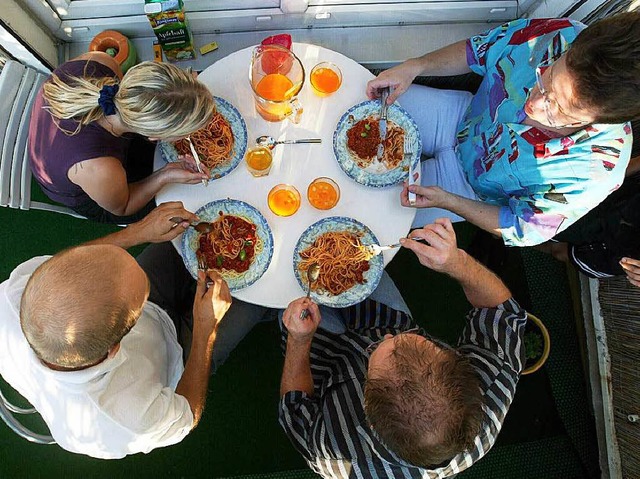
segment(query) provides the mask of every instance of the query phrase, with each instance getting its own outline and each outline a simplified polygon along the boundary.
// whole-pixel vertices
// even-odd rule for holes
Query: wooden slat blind
[[[629,416],[634,415],[640,416],[640,288],[631,285],[624,276],[600,280],[599,299],[607,336],[607,344],[611,360],[612,391],[616,433],[621,461],[623,477],[640,477],[640,421],[634,422],[630,421]]]

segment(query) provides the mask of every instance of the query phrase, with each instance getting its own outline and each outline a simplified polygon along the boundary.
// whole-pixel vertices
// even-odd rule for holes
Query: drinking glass
[[[309,185],[307,191],[307,198],[310,204],[316,208],[322,210],[327,210],[333,208],[338,203],[340,196],[340,189],[337,183],[329,177],[320,177],[313,180]]]
[[[310,82],[315,93],[320,96],[327,96],[335,92],[340,88],[342,80],[342,73],[338,66],[330,62],[321,62],[313,67],[310,74]]]
[[[267,176],[269,174],[272,164],[272,154],[270,149],[262,146],[257,146],[248,149],[245,155],[245,162],[250,173],[255,177]]]
[[[293,215],[300,208],[301,198],[299,191],[292,185],[284,184],[278,184],[271,189],[268,195],[268,206],[274,214],[285,217]]]

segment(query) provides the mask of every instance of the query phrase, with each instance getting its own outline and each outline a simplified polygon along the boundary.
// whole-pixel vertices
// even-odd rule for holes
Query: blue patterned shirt
[[[471,69],[484,77],[459,127],[457,153],[469,182],[480,200],[500,206],[500,226],[505,244],[516,246],[534,245],[550,239],[592,209],[622,184],[631,153],[632,137],[630,124],[593,124],[563,138],[551,138],[542,130],[523,124],[526,117],[524,106],[529,90],[535,86],[535,67],[543,61],[557,60],[568,48],[585,25],[566,19],[526,19],[514,21],[470,38],[467,42],[467,61]]]

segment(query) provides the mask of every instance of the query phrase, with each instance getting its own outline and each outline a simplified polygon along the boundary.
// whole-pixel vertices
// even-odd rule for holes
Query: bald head
[[[68,368],[79,368],[94,364],[104,359],[107,354],[135,324],[148,295],[148,281],[144,272],[127,252],[119,247],[109,245],[78,246],[57,254],[37,268],[29,280],[22,297],[20,312],[21,326],[27,340],[40,359],[53,365]]]

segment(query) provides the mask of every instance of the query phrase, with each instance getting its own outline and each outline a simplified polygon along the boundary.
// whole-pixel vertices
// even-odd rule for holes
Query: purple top
[[[47,103],[43,96],[43,88],[41,88],[36,97],[30,122],[28,144],[31,161],[31,169],[34,176],[48,197],[71,208],[87,202],[91,199],[80,187],[69,180],[67,174],[70,168],[78,162],[99,157],[114,157],[121,161],[124,166],[131,138],[116,137],[95,122],[85,125],[76,135],[68,135],[57,126],[54,118],[45,107]],[[116,77],[115,73],[107,66],[94,61],[77,60],[64,63],[53,72],[64,81],[68,75],[88,77]],[[61,128],[68,131],[74,131],[77,125],[76,120],[58,120]]]

